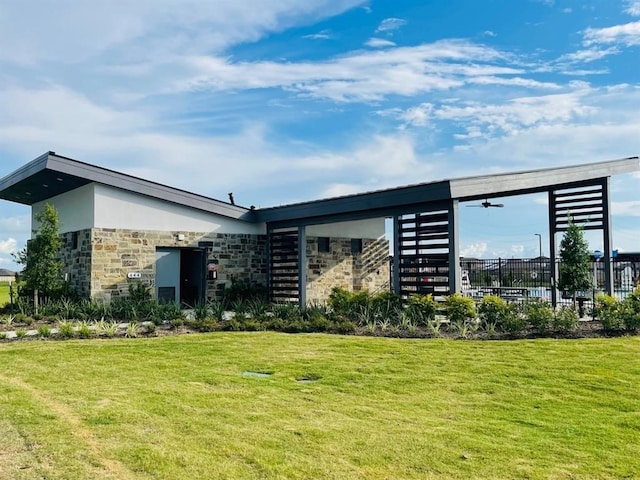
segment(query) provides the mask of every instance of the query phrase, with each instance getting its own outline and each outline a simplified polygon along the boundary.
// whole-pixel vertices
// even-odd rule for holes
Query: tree
[[[572,294],[574,310],[576,302],[576,292],[588,290],[592,287],[590,254],[587,241],[584,238],[582,228],[572,222],[569,216],[569,221],[568,228],[563,237],[560,246],[560,259],[558,288]]]
[[[57,259],[62,243],[58,230],[59,226],[58,213],[54,207],[47,203],[42,210],[35,217],[39,229],[33,229],[34,236],[23,250],[15,254],[16,262],[24,266],[19,279],[24,282],[23,291],[28,294],[38,291],[39,295],[47,298],[62,288],[61,273],[63,264]]]

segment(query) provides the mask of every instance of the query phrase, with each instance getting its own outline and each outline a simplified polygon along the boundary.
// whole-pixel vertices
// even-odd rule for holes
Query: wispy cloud
[[[10,254],[16,251],[17,249],[17,243],[16,239],[12,238],[8,238],[7,240],[0,240],[0,253],[5,254]]]
[[[392,18],[387,18],[382,21],[377,28],[375,32],[386,32],[384,33],[392,32],[399,29],[408,23],[403,19],[391,17]]]
[[[365,45],[374,48],[380,48],[391,47],[396,46],[396,43],[392,41],[385,39],[378,38],[372,37],[366,43],[365,41]]]
[[[330,30],[320,30],[322,31],[312,34],[304,35],[303,38],[311,39],[316,40],[324,40],[333,38],[333,36]]]
[[[633,16],[640,16],[640,0],[628,0],[625,12]]]
[[[599,44],[618,44],[626,46],[636,46],[640,45],[640,21],[623,24],[599,29],[591,28],[586,30],[584,36],[584,43],[588,46]]]

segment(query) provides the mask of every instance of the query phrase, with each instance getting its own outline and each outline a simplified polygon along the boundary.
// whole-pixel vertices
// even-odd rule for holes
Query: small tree
[[[567,292],[572,295],[574,310],[576,305],[576,295],[578,291],[582,291],[589,290],[592,286],[592,282],[590,270],[591,264],[588,244],[584,238],[582,228],[572,222],[569,216],[569,221],[568,228],[562,239],[560,247],[560,259],[558,288]]]
[[[23,286],[24,293],[30,294],[36,291],[43,297],[47,297],[59,290],[62,286],[61,277],[62,262],[57,260],[62,242],[58,232],[59,224],[58,213],[52,205],[45,204],[44,209],[35,216],[39,228],[33,230],[34,236],[24,249],[14,255],[17,263],[25,266],[19,276]]]

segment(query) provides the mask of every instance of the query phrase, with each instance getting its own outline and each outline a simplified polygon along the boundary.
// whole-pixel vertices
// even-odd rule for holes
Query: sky
[[[264,207],[442,179],[610,160],[640,155],[640,0],[268,0],[182,0],[27,0],[1,3],[0,17],[0,178],[49,150],[58,154],[223,200],[233,191],[236,204]],[[504,209],[461,208],[461,254],[486,258],[539,255],[538,233],[543,234],[543,253],[549,254],[545,195],[503,198]],[[621,251],[640,251],[640,174],[628,174],[612,178],[613,246]],[[16,268],[10,252],[23,247],[30,234],[30,208],[0,200],[0,268]],[[602,248],[601,234],[589,232],[590,248]]]

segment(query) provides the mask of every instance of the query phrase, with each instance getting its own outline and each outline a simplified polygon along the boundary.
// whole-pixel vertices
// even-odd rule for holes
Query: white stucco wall
[[[306,232],[307,236],[323,237],[356,238],[360,238],[377,239],[385,234],[385,218],[370,219],[346,222],[341,222],[318,225],[311,225],[307,227]]]
[[[165,201],[102,185],[95,184],[95,204],[94,227],[99,228],[113,228],[139,230],[174,231],[220,233],[230,233],[261,234],[265,233],[265,226],[252,224],[178,205]]]
[[[32,229],[37,229],[38,227],[35,217],[38,213],[42,211],[46,203],[51,204],[57,210],[59,218],[59,232],[63,233],[92,228],[94,221],[94,184],[89,184],[66,193],[51,198],[44,202],[35,203],[32,207]]]

